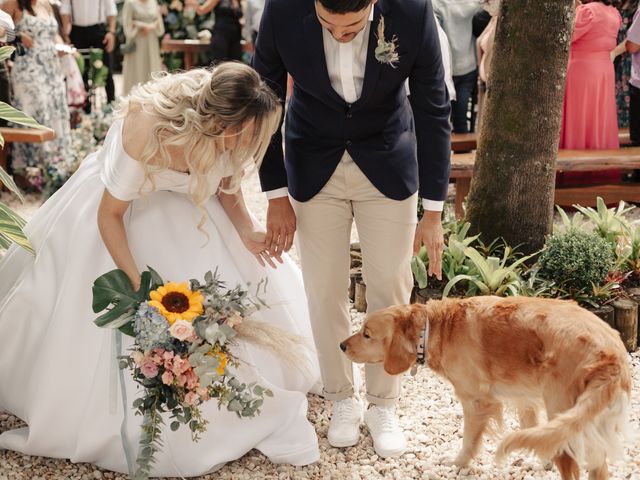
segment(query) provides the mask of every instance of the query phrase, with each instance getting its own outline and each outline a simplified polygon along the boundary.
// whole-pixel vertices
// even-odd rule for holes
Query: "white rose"
[[[169,329],[170,334],[175,338],[181,341],[183,341],[193,336],[194,334],[194,329],[191,323],[185,320],[180,319],[175,321]]]

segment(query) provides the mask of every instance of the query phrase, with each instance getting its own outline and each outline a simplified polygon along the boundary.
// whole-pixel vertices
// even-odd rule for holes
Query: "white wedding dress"
[[[155,190],[141,197],[138,192],[144,175],[140,164],[125,153],[122,144],[122,120],[115,121],[100,152],[88,156],[68,182],[40,208],[27,227],[27,233],[36,250],[36,258],[14,245],[0,261],[0,408],[24,420],[29,426],[0,434],[0,447],[38,456],[68,458],[74,462],[88,462],[110,470],[126,473],[128,469],[126,450],[136,459],[141,416],[134,416],[131,404],[139,392],[128,371],[123,371],[125,387],[123,392],[115,359],[117,351],[114,331],[96,327],[92,310],[92,286],[95,279],[115,267],[101,239],[96,220],[98,206],[105,187],[118,199],[133,200],[124,218],[131,249],[141,271],[149,264],[166,280],[183,281],[192,278],[202,279],[206,271],[217,268],[229,287],[268,278],[266,300],[271,308],[260,311],[255,317],[312,339],[300,270],[289,259],[275,270],[261,267],[247,251],[214,194],[205,204],[207,236],[196,228],[202,214],[187,196],[191,176],[170,170],[157,176]],[[164,449],[158,454],[153,476],[194,476],[210,472],[256,448],[277,463],[304,465],[319,460],[316,432],[307,419],[306,393],[320,379],[316,359],[310,360],[312,375],[304,374],[257,347],[241,343],[234,352],[245,362],[236,373],[242,382],[257,382],[273,391],[274,398],[265,398],[260,417],[240,419],[213,400],[203,406],[203,415],[210,423],[200,442],[192,443],[187,426],[174,433],[164,428]],[[224,168],[210,175],[210,184],[215,191],[224,173]],[[123,352],[132,341],[124,337]]]

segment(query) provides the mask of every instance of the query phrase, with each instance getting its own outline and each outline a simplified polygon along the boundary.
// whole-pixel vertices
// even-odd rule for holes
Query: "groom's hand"
[[[444,247],[444,238],[441,218],[442,212],[438,211],[425,211],[423,217],[417,225],[413,248],[415,256],[417,255],[423,243],[426,248],[429,261],[428,275],[435,275],[438,280],[442,280],[442,255]]]
[[[293,243],[294,234],[296,229],[296,216],[288,196],[284,196],[269,200],[267,215],[267,232],[265,242],[271,254],[282,263],[281,256],[283,252],[289,251]]]

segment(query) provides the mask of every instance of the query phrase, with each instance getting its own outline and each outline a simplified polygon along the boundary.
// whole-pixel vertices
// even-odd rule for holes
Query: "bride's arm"
[[[240,189],[235,193],[231,194],[219,191],[217,195],[222,206],[246,247],[256,258],[262,266],[266,263],[275,268],[275,265],[264,241],[266,233],[255,226],[247,209],[242,192]],[[223,179],[221,186],[224,188],[228,187],[228,179]],[[272,255],[282,264],[281,255]]]
[[[114,197],[105,189],[98,211],[97,220],[100,233],[105,245],[116,265],[119,269],[123,270],[130,280],[135,291],[139,290],[140,284],[140,275],[130,250],[124,226],[123,217],[128,207],[130,202],[120,200]]]

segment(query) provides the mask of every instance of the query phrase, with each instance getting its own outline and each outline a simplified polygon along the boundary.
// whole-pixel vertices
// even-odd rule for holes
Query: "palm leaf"
[[[26,224],[25,220],[16,213],[11,210],[8,206],[1,202],[0,203],[0,235],[3,237],[4,241],[2,245],[5,249],[11,243],[15,243],[29,252],[35,255],[35,250],[24,233],[23,230]]]
[[[15,47],[11,46],[2,46],[4,47],[0,47],[0,62],[2,62],[10,57],[15,50]]]
[[[451,279],[446,285],[443,291],[443,297],[447,297],[451,289],[459,282],[463,280],[471,281],[475,281],[478,279],[477,278],[470,275],[462,274],[460,274]]]
[[[18,110],[4,102],[0,102],[0,118],[1,118],[10,122],[26,126],[31,128],[42,129],[48,129],[48,127],[43,126],[34,119],[28,115]]]
[[[20,201],[24,203],[24,198],[21,192],[15,183],[12,177],[0,166],[0,182],[6,186],[8,190],[12,192],[17,195]]]

